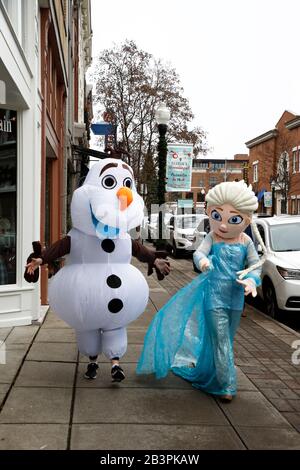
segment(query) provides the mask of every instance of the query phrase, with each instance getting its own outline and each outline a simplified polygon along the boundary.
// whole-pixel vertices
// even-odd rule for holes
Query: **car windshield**
[[[150,223],[156,223],[158,220],[158,214],[151,214],[150,219]]]
[[[200,222],[197,227],[197,231],[200,232],[204,232],[209,233],[210,231],[210,226],[209,219],[204,217],[205,218],[200,219]]]
[[[199,217],[195,216],[189,216],[187,217],[178,217],[176,220],[176,227],[180,229],[183,229],[196,228],[197,225],[199,221]]]
[[[276,252],[283,251],[300,251],[300,222],[296,223],[275,225],[270,227],[270,242],[272,250]]]

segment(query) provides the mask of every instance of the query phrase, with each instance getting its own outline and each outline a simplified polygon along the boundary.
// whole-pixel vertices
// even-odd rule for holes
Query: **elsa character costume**
[[[225,241],[217,242],[211,231],[194,254],[195,265],[201,265],[201,259],[209,259],[209,269],[198,276],[190,283],[176,293],[156,315],[150,325],[145,338],[143,350],[137,366],[137,374],[155,373],[157,378],[164,378],[170,370],[177,375],[191,382],[194,387],[215,395],[232,396],[236,395],[236,372],[234,361],[233,343],[244,305],[244,287],[237,282],[237,273],[242,271],[241,277],[256,286],[260,285],[261,265],[252,240],[242,232],[238,242],[232,243]],[[243,182],[239,182],[240,186],[249,193],[255,210],[257,202],[253,192]],[[229,201],[236,208],[235,201]],[[209,204],[209,192],[206,198]],[[228,200],[223,197],[220,202]],[[246,265],[248,269],[243,271]]]

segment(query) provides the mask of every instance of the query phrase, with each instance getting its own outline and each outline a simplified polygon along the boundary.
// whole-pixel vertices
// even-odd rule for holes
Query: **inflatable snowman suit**
[[[130,264],[132,253],[132,243],[128,231],[140,225],[144,215],[144,204],[142,198],[137,194],[131,168],[123,162],[110,157],[94,165],[89,172],[83,185],[74,192],[71,205],[71,212],[73,227],[69,233],[71,240],[71,248],[64,267],[58,272],[50,282],[49,291],[49,303],[52,309],[65,321],[76,330],[79,351],[88,356],[96,356],[102,352],[110,359],[123,356],[127,348],[126,326],[142,314],[148,302],[149,292],[148,284],[139,270]]]
[[[142,314],[148,302],[149,290],[147,282],[139,270],[130,264],[132,254],[143,262],[148,262],[148,275],[152,273],[154,266],[160,281],[169,271],[169,262],[163,259],[167,253],[151,251],[136,240],[130,238],[128,231],[141,225],[144,214],[144,204],[142,198],[136,192],[132,169],[123,161],[113,158],[105,158],[91,168],[83,185],[74,192],[71,205],[71,212],[73,227],[66,237],[56,242],[47,249],[42,251],[40,242],[33,242],[34,252],[28,258],[24,277],[29,282],[37,282],[39,276],[38,265],[49,263],[67,254],[65,266],[51,279],[49,287],[49,303],[52,309],[66,322],[76,330],[78,346],[81,353],[91,358],[85,377],[96,378],[97,365],[95,361],[102,351],[112,362],[112,377],[116,382],[126,378],[118,363],[119,359],[127,350],[127,337],[126,326]]]

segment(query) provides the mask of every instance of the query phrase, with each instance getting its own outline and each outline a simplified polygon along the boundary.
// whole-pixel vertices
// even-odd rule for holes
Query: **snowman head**
[[[144,203],[142,198],[136,191],[133,172],[130,166],[120,160],[112,158],[106,158],[94,164],[87,175],[83,186],[74,191],[71,206],[71,213],[73,226],[81,231],[90,235],[96,235],[100,238],[116,238],[141,224],[144,216]]]

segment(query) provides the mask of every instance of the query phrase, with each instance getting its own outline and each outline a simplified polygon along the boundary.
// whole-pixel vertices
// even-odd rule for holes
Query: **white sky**
[[[128,39],[136,41],[138,47],[171,64],[180,76],[185,95],[189,100],[195,119],[192,125],[201,125],[208,133],[208,145],[214,149],[209,157],[232,158],[234,154],[249,152],[244,142],[273,128],[285,109],[300,115],[300,0],[116,0],[112,1],[92,0],[93,57],[103,49]]]

